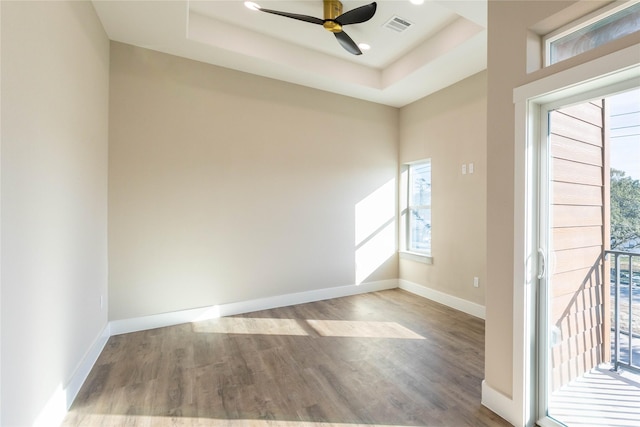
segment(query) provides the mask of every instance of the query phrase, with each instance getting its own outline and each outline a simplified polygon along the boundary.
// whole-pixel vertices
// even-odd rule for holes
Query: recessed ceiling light
[[[424,3],[424,0],[410,0],[411,3],[415,5],[420,5]]]
[[[246,7],[251,10],[255,10],[256,11],[261,9],[261,6],[254,2],[249,1],[245,1],[244,3],[245,7]]]
[[[372,49],[371,48],[371,46],[369,44],[365,43],[359,43],[358,46],[360,49],[364,51]]]

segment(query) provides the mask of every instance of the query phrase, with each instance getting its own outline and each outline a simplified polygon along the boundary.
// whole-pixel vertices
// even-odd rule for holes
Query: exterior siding
[[[608,170],[606,166],[604,122],[604,101],[595,101],[552,111],[550,119],[551,230],[553,268],[551,278],[550,308],[551,322],[558,337],[552,349],[552,390],[556,390],[606,360],[609,353],[609,324],[605,315],[608,311],[608,279],[602,255],[606,243],[606,190]]]

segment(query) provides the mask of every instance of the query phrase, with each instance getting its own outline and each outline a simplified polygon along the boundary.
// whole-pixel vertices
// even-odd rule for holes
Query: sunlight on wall
[[[67,394],[61,385],[58,386],[34,422],[33,427],[48,427],[54,425],[60,425],[65,417],[69,404],[67,400]]]
[[[395,196],[396,192],[396,180],[392,179],[355,205],[355,242],[356,284],[360,284],[396,252],[396,247]]]
[[[382,226],[395,217],[395,180],[391,180],[379,188],[357,204],[355,208],[355,243],[357,247],[372,235]]]

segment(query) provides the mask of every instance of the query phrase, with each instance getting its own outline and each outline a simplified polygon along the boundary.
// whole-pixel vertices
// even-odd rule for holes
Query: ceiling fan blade
[[[346,12],[339,16],[335,18],[335,22],[339,23],[340,25],[344,25],[355,24],[365,22],[371,19],[374,15],[376,11],[377,7],[376,1],[370,4],[362,6]]]
[[[351,53],[355,55],[361,55],[362,53],[357,45],[344,31],[340,31],[335,33],[334,34],[337,40],[344,49]]]
[[[273,14],[290,18],[310,23],[322,25],[324,22],[324,20],[310,16],[285,12],[267,9],[260,8],[257,10],[267,13]]]

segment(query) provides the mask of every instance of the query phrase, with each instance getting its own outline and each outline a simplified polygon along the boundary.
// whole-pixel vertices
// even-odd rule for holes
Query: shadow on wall
[[[559,340],[552,347],[553,384],[552,389],[556,391],[595,367],[604,361],[605,340],[603,332],[604,318],[608,314],[604,312],[604,287],[602,273],[604,260],[601,254],[596,259],[576,291],[570,295],[570,300],[564,301],[561,297],[556,299],[553,307],[557,310],[562,310],[555,323]],[[557,276],[553,276],[559,283],[553,285],[560,288],[564,285]]]

